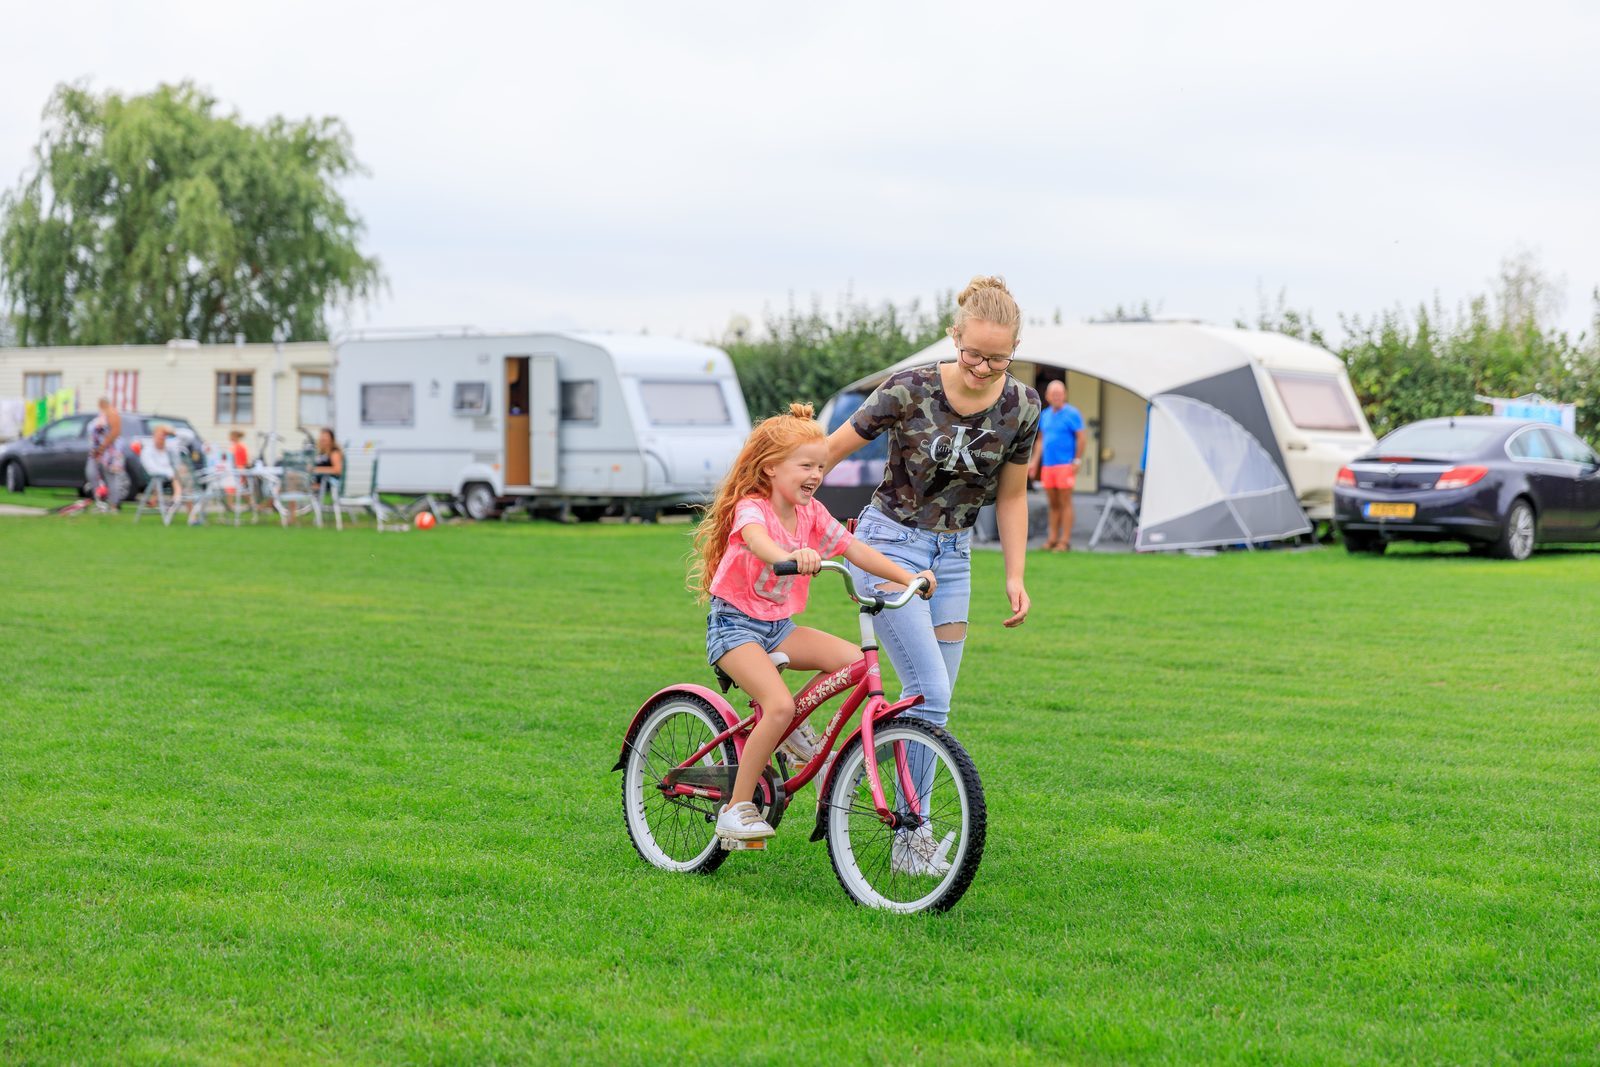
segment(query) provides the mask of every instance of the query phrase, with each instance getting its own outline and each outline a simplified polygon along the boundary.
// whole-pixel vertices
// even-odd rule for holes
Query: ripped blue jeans
[[[943,533],[905,527],[870,505],[861,514],[854,535],[912,573],[932,569],[938,584],[932,601],[914,599],[902,609],[881,612],[874,621],[881,652],[888,657],[902,683],[901,697],[920,693],[924,702],[905,714],[942,727],[948,722],[954,685],[959,671],[965,640],[947,641],[937,639],[934,628],[951,623],[967,624],[970,598],[971,530]],[[918,745],[908,759],[917,787],[925,795],[931,787],[933,770],[928,753]],[[851,565],[850,570],[859,592],[868,596],[884,581]]]

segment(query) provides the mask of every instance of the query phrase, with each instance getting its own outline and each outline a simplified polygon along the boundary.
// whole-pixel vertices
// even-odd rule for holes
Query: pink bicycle
[[[840,671],[815,675],[796,696],[791,734],[822,705],[843,692],[849,694],[830,720],[811,759],[795,767],[781,750],[764,772],[754,801],[770,825],[777,827],[797,791],[821,775],[813,842],[826,838],[833,867],[845,891],[858,904],[906,913],[947,910],[961,898],[977,872],[985,845],[986,809],[980,778],[967,752],[947,731],[915,718],[896,717],[922,700],[916,695],[892,703],[885,701],[872,619],[881,611],[902,608],[922,588],[919,582],[896,597],[858,595],[843,564],[827,560],[821,567],[844,574],[848,595],[859,607],[862,658]],[[623,771],[622,804],[628,834],[641,857],[658,868],[708,874],[724,863],[730,848],[764,849],[766,842],[728,843],[714,835],[716,812],[731,789],[745,741],[762,712],[755,703],[742,719],[725,698],[703,686],[685,683],[663,688],[643,704],[630,723],[615,770]],[[796,573],[792,563],[777,565],[777,574]],[[718,670],[724,694],[732,681]],[[846,735],[846,727],[858,709],[861,717]],[[781,670],[787,657],[773,655]]]

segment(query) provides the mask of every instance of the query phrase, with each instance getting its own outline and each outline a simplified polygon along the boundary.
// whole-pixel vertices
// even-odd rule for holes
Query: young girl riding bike
[[[810,579],[824,558],[839,555],[871,575],[908,586],[919,576],[928,582],[922,596],[932,596],[935,580],[931,570],[913,575],[875,549],[853,538],[814,497],[828,460],[827,439],[810,405],[795,403],[788,412],[762,421],[752,431],[696,531],[696,560],[690,571],[691,588],[711,603],[707,624],[707,660],[728,674],[761,708],[761,717],[745,744],[733,790],[716,823],[717,836],[745,841],[769,838],[775,833],[752,802],[756,785],[793,718],[794,700],[768,653],[783,652],[795,670],[836,671],[860,658],[860,649],[839,637],[791,622],[805,607]],[[772,567],[793,560],[800,575],[778,577]]]

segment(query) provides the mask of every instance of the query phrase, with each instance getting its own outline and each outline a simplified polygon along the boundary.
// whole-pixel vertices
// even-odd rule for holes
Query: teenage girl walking
[[[829,468],[885,432],[890,442],[883,480],[859,518],[856,534],[903,568],[928,567],[939,577],[939,593],[928,602],[874,618],[876,633],[902,684],[902,695],[921,694],[923,703],[905,713],[942,727],[947,723],[968,629],[972,529],[981,506],[995,504],[1004,564],[1008,629],[1023,624],[1032,606],[1023,582],[1028,528],[1027,476],[1042,409],[1037,393],[1008,373],[1019,342],[1021,311],[1001,278],[979,275],[961,293],[950,332],[953,350],[947,360],[898,372],[883,382],[828,441]],[[944,863],[926,826],[896,838],[895,859],[908,872],[939,874]],[[925,795],[931,770],[919,747],[908,758],[916,782]],[[857,586],[863,594],[894,590],[856,573]]]
[[[837,636],[793,623],[792,617],[804,610],[811,578],[824,558],[842,554],[853,566],[887,581],[908,585],[919,576],[929,582],[924,597],[933,595],[935,580],[931,570],[915,575],[847,532],[814,497],[828,460],[827,439],[810,406],[796,403],[787,413],[764,420],[753,429],[696,531],[696,560],[690,571],[691,587],[711,604],[707,624],[707,660],[727,673],[761,707],[762,715],[745,744],[732,794],[716,820],[717,836],[745,840],[765,839],[775,833],[753,804],[755,787],[794,715],[794,699],[767,654],[782,651],[797,671],[836,671],[859,659],[860,649]],[[795,561],[799,575],[780,577],[774,574],[775,563]]]

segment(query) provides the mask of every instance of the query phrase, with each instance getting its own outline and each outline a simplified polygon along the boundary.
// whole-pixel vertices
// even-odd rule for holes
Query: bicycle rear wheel
[[[633,740],[624,763],[622,785],[622,805],[627,831],[636,849],[647,862],[662,869],[690,873],[712,873],[728,856],[714,834],[717,801],[689,796],[668,796],[657,787],[669,771],[681,765],[725,728],[706,701],[680,692],[663,697],[647,714]],[[736,762],[736,750],[731,738],[702,758],[697,767],[733,766]]]
[[[967,752],[943,729],[915,719],[895,719],[876,727],[874,744],[881,782],[890,809],[909,814],[917,829],[891,829],[877,815],[866,774],[864,741],[858,734],[841,754],[828,794],[827,836],[829,852],[839,882],[857,904],[904,913],[947,910],[961,898],[977,872],[985,845],[986,809],[980,778]]]

